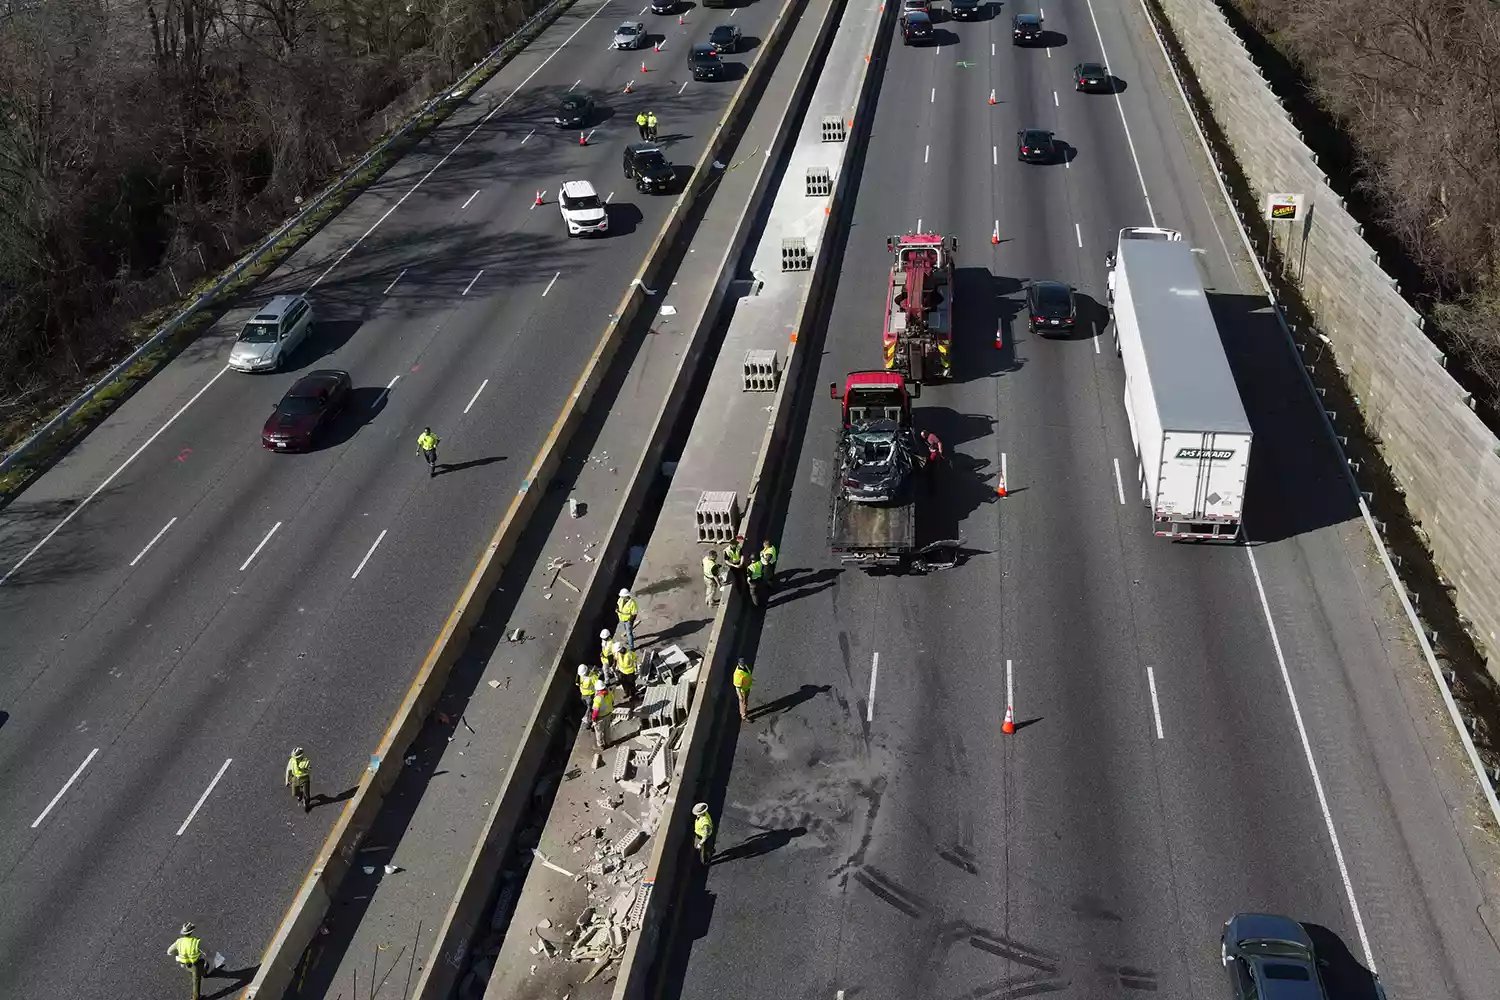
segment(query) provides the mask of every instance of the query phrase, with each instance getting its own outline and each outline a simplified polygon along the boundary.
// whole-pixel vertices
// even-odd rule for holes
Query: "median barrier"
[[[788,0],[710,137],[690,179],[664,221],[632,283],[621,298],[531,466],[411,684],[377,748],[354,796],[346,803],[263,956],[255,978],[242,994],[245,999],[284,995],[353,862],[356,850],[404,766],[401,750],[415,738],[441,694],[450,673],[485,606],[617,354],[644,307],[661,293],[651,286],[670,265],[685,224],[722,171],[717,159],[736,137],[805,0]],[[565,685],[559,683],[557,668],[540,697],[506,780],[505,791],[496,803],[470,869],[499,866],[515,833],[554,730]],[[443,996],[451,988],[455,953],[460,967],[475,914],[482,906],[462,890],[451,906],[415,996]],[[611,579],[596,567],[579,607],[595,606],[596,591]],[[685,387],[675,385],[667,404],[680,409]],[[623,553],[624,540],[611,536],[612,563]]]

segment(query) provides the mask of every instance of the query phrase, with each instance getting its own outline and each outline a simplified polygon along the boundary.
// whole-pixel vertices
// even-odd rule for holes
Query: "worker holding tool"
[[[711,550],[702,557],[702,573],[705,584],[705,603],[709,606],[716,606],[721,600],[723,588],[722,569],[719,563],[715,552]]]
[[[190,1000],[200,1000],[202,979],[208,971],[202,941],[195,933],[195,925],[191,922],[186,922],[181,926],[180,935],[166,951],[190,976]]]
[[[741,721],[749,722],[748,701],[753,680],[751,666],[741,657],[735,666],[732,682],[737,696]]]
[[[429,467],[429,478],[435,475],[435,470],[437,462],[437,447],[439,443],[438,437],[432,432],[430,427],[424,427],[423,432],[417,437],[417,445],[420,455],[427,463]]]
[[[579,664],[577,672],[578,680],[578,689],[584,704],[585,713],[592,708],[592,701],[596,683],[600,678],[599,672],[595,669],[586,664]]]
[[[700,863],[707,865],[712,855],[712,840],[714,833],[714,824],[706,803],[700,802],[693,806],[695,847],[697,847]]]
[[[735,539],[724,547],[722,562],[733,579],[738,585],[743,586],[744,582],[745,559],[743,551],[744,535],[737,535]]]
[[[614,708],[613,694],[602,679],[596,681],[589,716],[593,731],[597,751],[602,752],[609,747],[609,727]]]
[[[632,649],[636,648],[634,629],[639,613],[639,605],[627,589],[623,588],[619,591],[617,603],[617,616],[620,623],[625,627],[627,645]]]
[[[765,539],[762,544],[760,555],[760,559],[763,569],[763,576],[767,593],[774,585],[775,570],[778,557],[778,549],[769,539]]]
[[[621,644],[616,643],[616,667],[627,704],[636,701],[637,685],[636,675],[639,663],[639,655],[635,650],[626,648]]]
[[[303,804],[305,812],[309,812],[311,807],[310,798],[310,761],[302,747],[296,747],[292,751],[286,766],[284,785],[292,788],[295,800]]]

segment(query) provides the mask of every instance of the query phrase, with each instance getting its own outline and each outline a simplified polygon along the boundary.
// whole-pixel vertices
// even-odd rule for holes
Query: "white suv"
[[[608,231],[608,218],[606,207],[589,181],[575,180],[563,182],[560,191],[559,206],[569,237],[593,233],[601,234]]]

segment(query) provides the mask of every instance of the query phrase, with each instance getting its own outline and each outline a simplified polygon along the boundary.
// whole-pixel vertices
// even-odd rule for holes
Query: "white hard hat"
[[[577,675],[580,677],[587,677],[589,670],[587,664],[579,664],[577,671]]]
[[[181,926],[180,934],[184,935],[192,933],[195,929],[195,925],[191,922],[186,922]]]
[[[606,683],[601,679],[595,680],[595,686],[594,688],[596,692],[601,692],[606,690]]]
[[[607,640],[611,638],[612,632],[607,628],[605,629],[601,629],[599,636],[601,640]]]
[[[708,804],[701,802],[694,804],[692,811],[693,815],[697,816],[706,814],[708,810]]]
[[[291,755],[295,757],[304,755],[304,749],[300,746],[294,748]]]
[[[619,597],[629,597],[630,593],[628,589],[622,588],[619,592]]]

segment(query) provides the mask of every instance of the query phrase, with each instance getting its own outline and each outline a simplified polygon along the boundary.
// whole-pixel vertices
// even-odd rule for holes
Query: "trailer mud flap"
[[[926,572],[954,568],[960,560],[962,553],[962,538],[932,542],[916,551],[911,567],[915,572]]]

